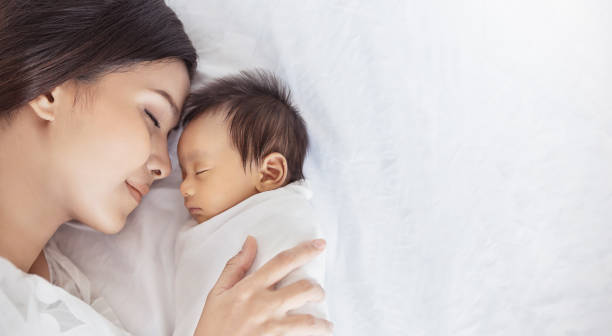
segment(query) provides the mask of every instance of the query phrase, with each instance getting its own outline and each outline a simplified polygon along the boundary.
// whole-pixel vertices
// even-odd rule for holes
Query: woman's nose
[[[168,152],[167,143],[164,139],[163,141],[156,141],[153,145],[151,156],[148,162],[147,167],[151,173],[154,180],[162,179],[166,177],[170,174],[171,170],[171,163]]]

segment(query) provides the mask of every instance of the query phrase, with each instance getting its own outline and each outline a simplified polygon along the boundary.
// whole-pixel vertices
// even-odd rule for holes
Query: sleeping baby
[[[277,254],[304,241],[321,237],[321,233],[309,203],[311,193],[304,180],[302,169],[308,146],[308,137],[304,121],[290,101],[289,92],[273,75],[262,71],[253,71],[219,79],[191,94],[186,104],[186,117],[183,123],[185,127],[178,144],[178,153],[183,179],[180,189],[192,218],[180,231],[176,245],[176,277],[175,282],[176,304],[175,335],[193,335],[207,295],[218,278],[227,260],[238,252],[248,235],[254,236],[259,244],[257,256],[251,270],[255,270]],[[292,273],[278,285],[282,287],[303,279],[309,279],[320,284],[324,282],[325,262],[322,254],[312,262]],[[326,305],[322,302],[310,304],[293,312],[312,314],[323,319],[327,317]]]

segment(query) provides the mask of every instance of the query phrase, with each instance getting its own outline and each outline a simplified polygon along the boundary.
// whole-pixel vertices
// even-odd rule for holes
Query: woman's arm
[[[220,277],[208,296],[195,332],[195,336],[215,336],[219,335],[230,336],[255,335],[331,335],[333,325],[325,320],[315,318],[310,315],[287,315],[288,311],[300,307],[307,302],[318,301],[324,299],[324,292],[320,286],[307,281],[301,281],[277,290],[274,285],[284,278],[293,270],[305,264],[321,253],[325,246],[325,241],[319,239],[301,244],[279,254],[255,272],[245,277],[253,262],[257,249],[256,240],[252,237],[248,237],[241,251],[228,262]]]

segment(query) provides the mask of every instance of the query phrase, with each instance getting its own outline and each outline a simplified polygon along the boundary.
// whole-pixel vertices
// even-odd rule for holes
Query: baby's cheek
[[[191,188],[195,188],[195,196],[193,200],[196,202],[194,206],[200,207],[207,216],[214,211],[215,201],[215,195],[211,192],[211,188],[203,181],[193,181]]]
[[[231,190],[228,190],[227,187],[215,188],[212,185],[207,191],[206,196],[203,200],[202,208],[209,217],[215,216],[221,213],[227,209],[232,206],[231,201]]]
[[[211,198],[209,202],[208,212],[210,217],[218,215],[226,209],[227,209],[227,201],[226,197],[224,197],[226,194],[222,192],[218,192],[211,196]]]

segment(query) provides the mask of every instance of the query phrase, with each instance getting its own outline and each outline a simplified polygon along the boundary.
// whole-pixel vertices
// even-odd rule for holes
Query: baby
[[[283,250],[290,248],[303,241],[320,237],[321,233],[309,203],[311,193],[304,180],[302,169],[309,142],[304,121],[290,101],[289,91],[271,74],[261,71],[253,71],[219,79],[191,94],[186,104],[186,116],[183,122],[185,127],[178,144],[178,154],[183,180],[180,188],[185,204],[193,219],[183,227],[177,239],[175,258],[177,267],[175,283],[176,303],[175,335],[193,335],[206,297],[223,269],[225,261],[237,253],[248,235],[254,236],[258,242],[258,252],[251,271],[255,270]],[[325,263],[323,254],[307,265],[293,272],[278,285],[282,287],[302,279],[311,279],[320,284],[324,282]],[[325,303],[312,303],[294,312],[326,318],[327,312]]]

